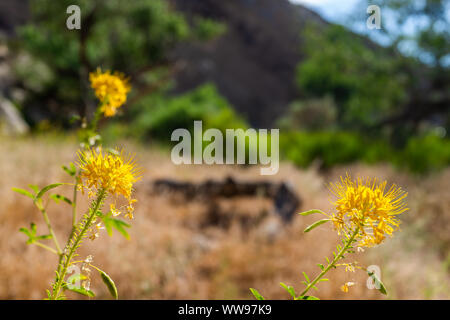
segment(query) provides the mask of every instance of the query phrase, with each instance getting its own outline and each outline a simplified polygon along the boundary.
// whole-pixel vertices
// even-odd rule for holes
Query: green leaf
[[[36,235],[37,229],[37,228],[36,224],[32,222],[30,225],[31,229],[33,235]]]
[[[381,281],[376,275],[374,272],[367,271],[367,272],[369,276],[374,282],[375,286],[382,294],[387,295],[387,291],[384,285]],[[378,287],[380,288],[377,288]]]
[[[26,242],[27,244],[31,244],[35,242],[36,239],[38,239],[36,236],[37,228],[35,223],[31,223],[30,225],[30,229],[24,228],[20,228],[19,231],[25,234],[29,237]]]
[[[36,193],[38,193],[39,189],[39,187],[35,185],[31,184],[29,184],[28,187]]]
[[[310,282],[309,278],[305,272],[302,272],[303,275],[308,283]]]
[[[62,169],[71,176],[75,176],[76,174],[76,168],[73,163],[70,163],[70,168],[69,168],[66,166],[62,166]]]
[[[80,288],[75,287],[71,287],[65,286],[64,288],[67,290],[78,293],[79,294],[90,297],[95,297],[95,294],[90,290],[86,290],[85,288],[79,287]]]
[[[72,201],[66,197],[58,194],[53,194],[49,196],[51,197],[50,198],[54,200],[57,203],[59,203],[61,200],[65,202],[70,205],[72,205]]]
[[[50,234],[45,235],[37,236],[36,239],[41,240],[43,240],[52,239],[52,235]]]
[[[74,285],[77,281],[81,281],[87,279],[87,276],[84,275],[80,273],[74,273],[74,274],[67,278],[67,280],[66,287],[68,288],[71,286],[69,285]]]
[[[64,184],[65,183],[54,183],[56,184],[51,184],[47,186],[40,190],[38,194],[36,195],[36,199],[38,199],[42,198],[43,195],[50,190],[60,186]]]
[[[252,288],[250,288],[250,290],[255,298],[258,300],[265,300],[265,299],[256,289]]]
[[[29,237],[32,238],[32,235],[30,231],[26,228],[23,227],[19,229],[19,232],[21,232],[25,234]]]
[[[108,288],[109,291],[113,298],[118,299],[118,294],[117,289],[114,282],[110,277],[110,276],[103,271],[97,268],[101,276],[102,280]]]
[[[12,192],[13,191],[28,197],[34,200],[34,196],[28,191],[23,189],[17,188],[12,188]]]
[[[130,228],[131,226],[121,220],[113,218],[111,218],[108,216],[104,216],[103,215],[102,220],[105,226],[107,232],[109,236],[112,236],[112,231],[113,227],[115,229],[122,234],[125,238],[129,240],[130,238],[128,233],[125,228]]]
[[[317,221],[311,225],[307,227],[304,231],[305,233],[310,231],[318,226],[323,224],[331,220],[329,219],[324,219]]]
[[[282,282],[280,282],[280,284],[294,299],[296,298],[296,294],[294,288],[291,286],[289,286],[285,284]]]
[[[322,213],[324,212],[318,209],[311,209],[313,210],[309,210],[304,212],[298,213],[299,214],[303,216],[312,215],[310,214],[318,213]]]
[[[128,224],[118,219],[113,219],[114,223],[114,226],[116,229],[118,231],[127,239],[129,240],[130,238],[128,232],[124,229],[132,227]]]
[[[324,281],[328,281],[330,280],[326,278],[322,278],[317,281],[319,282]]]
[[[318,263],[317,266],[323,271],[324,270],[324,266],[322,264]]]

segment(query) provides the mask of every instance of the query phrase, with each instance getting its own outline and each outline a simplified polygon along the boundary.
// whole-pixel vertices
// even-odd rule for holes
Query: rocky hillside
[[[300,32],[303,26],[309,21],[327,24],[317,14],[304,7],[292,4],[287,0],[231,0],[227,1],[205,0],[195,0],[189,1],[175,0],[178,10],[214,18],[225,23],[228,28],[226,34],[214,42],[206,45],[195,45],[189,44],[179,49],[177,55],[188,61],[188,67],[178,77],[178,91],[186,91],[205,81],[213,81],[220,91],[253,126],[262,127],[271,126],[274,120],[285,110],[286,106],[297,94],[294,82],[295,67],[301,58],[301,41]]]

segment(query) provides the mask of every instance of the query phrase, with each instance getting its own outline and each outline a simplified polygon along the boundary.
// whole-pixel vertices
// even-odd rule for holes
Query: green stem
[[[99,190],[97,198],[93,204],[84,224],[82,224],[80,232],[77,234],[74,233],[73,238],[69,240],[65,251],[68,251],[64,255],[64,259],[60,259],[58,267],[58,271],[55,284],[52,291],[51,299],[55,300],[59,297],[59,293],[62,287],[67,270],[76,251],[84,237],[87,231],[88,231],[96,217],[96,214],[102,205],[106,194],[104,190]]]
[[[94,115],[94,117],[90,125],[90,127],[92,131],[97,131],[97,129],[98,123],[100,119],[102,114],[101,110],[100,110],[102,105],[100,105],[97,109]]]
[[[56,247],[57,254],[60,255],[61,255],[62,252],[58,241],[52,227],[48,216],[46,210],[41,206],[43,205],[39,205],[38,207],[42,214],[45,222],[51,235]]]
[[[300,296],[304,296],[324,275],[338,262],[349,248],[350,247],[359,231],[359,227],[357,227],[350,238],[347,241],[345,245],[339,252],[328,266],[311,282],[309,283],[305,289],[300,295]]]
[[[47,250],[55,254],[58,254],[58,252],[54,249],[46,245],[36,241],[32,243]]]
[[[76,229],[76,224],[77,216],[76,207],[77,201],[78,185],[79,181],[78,180],[78,173],[75,177],[75,183],[73,192],[72,207],[72,229],[69,239],[72,238],[73,235]]]

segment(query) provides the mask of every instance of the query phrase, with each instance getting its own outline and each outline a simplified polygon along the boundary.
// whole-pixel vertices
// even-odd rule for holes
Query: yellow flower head
[[[128,81],[122,73],[116,72],[112,75],[110,71],[103,72],[99,69],[94,73],[90,73],[89,77],[91,85],[95,92],[96,97],[101,101],[100,111],[107,117],[111,117],[115,115],[117,111],[126,101],[128,92],[131,90]]]
[[[140,179],[139,175],[140,171],[136,166],[133,157],[129,156],[125,157],[122,151],[119,155],[110,153],[103,152],[100,147],[98,152],[93,149],[83,152],[79,152],[79,165],[81,172],[81,178],[83,182],[83,186],[88,189],[95,188],[98,190],[102,189],[112,195],[123,195],[126,199],[131,199],[131,195],[134,183]]]
[[[400,221],[395,217],[407,210],[404,200],[407,194],[394,184],[386,191],[386,181],[379,182],[375,179],[364,179],[359,178],[354,181],[348,175],[345,179],[341,177],[341,182],[329,185],[331,190],[338,198],[334,203],[336,209],[336,213],[332,215],[332,220],[339,233],[347,234],[358,227],[360,231],[356,237],[359,241],[359,247],[370,247],[379,244],[385,239],[386,235],[391,235],[398,228]]]

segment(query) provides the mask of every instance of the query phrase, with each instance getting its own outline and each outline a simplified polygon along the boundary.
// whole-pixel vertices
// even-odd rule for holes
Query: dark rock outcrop
[[[301,29],[310,21],[325,25],[326,23],[320,16],[302,6],[292,4],[287,0],[229,0],[225,1],[211,0],[173,0],[177,9],[182,11],[189,16],[198,15],[223,21],[227,26],[227,33],[209,44],[185,44],[176,50],[175,56],[186,61],[186,68],[178,75],[176,92],[185,92],[207,81],[215,83],[220,93],[242,114],[246,117],[253,127],[271,127],[276,119],[285,111],[287,104],[297,96],[295,81],[295,69],[302,56],[301,49]]]
[[[268,181],[253,181],[247,182],[237,181],[230,177],[222,181],[208,180],[200,184],[170,179],[158,179],[152,183],[152,192],[155,194],[164,194],[177,193],[183,196],[184,201],[204,200],[207,199],[211,202],[218,198],[253,197],[263,197],[273,200],[275,211],[283,221],[288,222],[291,220],[296,211],[301,205],[301,199],[284,183],[275,183]]]

